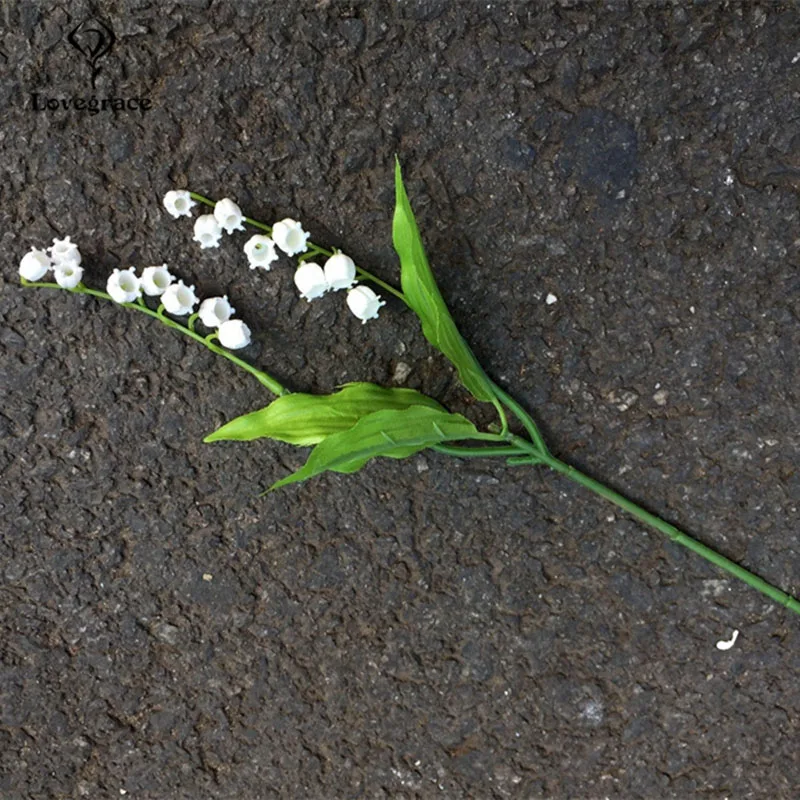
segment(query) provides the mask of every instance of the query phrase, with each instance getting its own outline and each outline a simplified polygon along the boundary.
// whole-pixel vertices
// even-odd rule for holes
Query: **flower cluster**
[[[302,259],[294,274],[294,281],[301,297],[310,302],[330,291],[347,290],[347,307],[363,323],[378,316],[378,311],[386,303],[371,288],[356,284],[356,266],[352,259],[336,250],[323,265]],[[273,262],[279,258],[278,249],[289,257],[308,252],[309,234],[296,219],[286,218],[272,225],[271,235],[257,234],[249,238],[243,249],[251,269],[261,268],[268,272]],[[213,213],[199,216],[194,223],[194,239],[202,249],[218,247],[224,231],[230,233],[244,229],[245,218],[237,204],[228,197],[215,203]],[[186,190],[172,190],[165,195],[163,203],[167,211],[175,218],[191,215],[191,209],[197,204]]]
[[[194,314],[199,301],[194,286],[188,286],[169,272],[167,265],[149,266],[142,271],[141,277],[137,276],[134,266],[121,270],[116,268],[108,279],[106,289],[112,300],[119,303],[134,303],[144,294],[151,297],[159,297],[164,310],[172,316],[183,316]],[[228,349],[241,349],[251,342],[251,332],[247,325],[240,320],[232,319],[235,310],[229,302],[227,296],[204,299],[200,305],[197,314],[204,326],[217,331],[217,335],[221,344]]]
[[[60,287],[67,289],[74,289],[80,284],[83,274],[83,270],[81,266],[81,254],[76,244],[68,236],[61,240],[53,238],[53,245],[43,250],[32,247],[30,252],[25,255],[20,262],[19,271],[20,276],[26,280],[34,282],[41,280],[51,268],[56,282]]]
[[[139,277],[134,267],[113,270],[106,283],[106,293],[115,303],[126,304],[141,302],[142,295],[159,298],[160,308],[174,316],[196,315],[205,327],[216,331],[220,344],[230,350],[243,348],[251,342],[251,331],[244,322],[231,318],[236,311],[229,303],[227,296],[204,299],[195,315],[195,309],[199,302],[193,286],[188,286],[171,274],[166,263],[159,266],[148,266]],[[80,292],[89,291],[81,283],[83,271],[79,249],[68,236],[61,240],[55,238],[51,247],[44,249],[32,248],[20,261],[19,274],[24,281],[38,283],[52,268],[57,285],[63,288]],[[188,328],[193,331],[193,318],[189,318]]]
[[[352,259],[343,253],[337,251],[322,265],[308,261],[301,264],[295,272],[294,281],[302,297],[309,302],[330,291],[347,290],[347,305],[353,314],[364,323],[378,317],[378,310],[386,303],[368,286],[356,285],[356,268]]]

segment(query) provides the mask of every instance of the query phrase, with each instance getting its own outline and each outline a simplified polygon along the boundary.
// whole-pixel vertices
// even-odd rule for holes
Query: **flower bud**
[[[222,235],[222,229],[217,220],[213,214],[206,214],[197,218],[194,225],[194,241],[198,242],[203,250],[219,246],[219,241]]]
[[[294,281],[296,286],[300,292],[301,296],[309,302],[321,296],[328,290],[329,286],[322,268],[318,264],[310,262],[305,262],[298,267],[294,275]]]
[[[260,267],[268,271],[271,269],[271,263],[279,258],[276,252],[274,240],[267,236],[258,234],[251,237],[244,246],[243,250],[247,257],[251,270]]]
[[[75,289],[82,280],[83,269],[76,264],[70,263],[65,263],[54,266],[54,272],[55,280],[60,287],[66,289]]]
[[[189,192],[185,190],[173,190],[166,193],[163,199],[163,204],[170,215],[177,219],[182,216],[191,216],[191,210],[197,203],[192,199]]]
[[[45,251],[33,248],[20,260],[19,272],[20,276],[29,281],[38,281],[45,275],[52,265],[52,261]]]
[[[351,258],[340,252],[337,252],[327,260],[324,266],[324,272],[331,290],[336,291],[343,289],[350,289],[355,282],[356,270],[355,264]]]
[[[221,324],[218,330],[218,337],[220,344],[228,349],[240,349],[247,346],[251,341],[251,332],[247,325],[240,320],[227,320]]]
[[[143,271],[141,279],[141,286],[144,293],[149,296],[161,296],[168,287],[172,284],[175,279],[168,269],[166,263],[160,266],[152,266],[146,267]]]
[[[140,280],[136,275],[133,267],[123,270],[115,269],[107,281],[106,290],[113,300],[118,303],[130,303],[135,301],[139,297],[140,291]]]
[[[348,291],[347,297],[347,304],[352,313],[364,323],[370,319],[378,318],[378,309],[386,304],[373,290],[366,286],[360,285]]]
[[[205,299],[201,304],[199,310],[199,317],[202,323],[208,328],[217,328],[229,320],[235,310],[229,303],[227,296]]]
[[[182,316],[192,313],[197,302],[197,298],[194,290],[194,286],[187,287],[182,280],[168,286],[161,296],[161,302],[167,312],[175,316]]]
[[[214,216],[219,225],[229,234],[236,230],[244,230],[243,221],[244,217],[239,206],[228,198],[224,198],[216,203],[214,209]]]
[[[70,237],[68,236],[61,240],[54,238],[52,247],[48,248],[54,265],[70,263],[78,266],[81,262],[81,255],[76,244],[70,241]]]
[[[272,232],[272,237],[276,245],[288,255],[292,256],[307,250],[307,241],[310,234],[304,231],[300,223],[290,218],[287,218],[274,224]]]

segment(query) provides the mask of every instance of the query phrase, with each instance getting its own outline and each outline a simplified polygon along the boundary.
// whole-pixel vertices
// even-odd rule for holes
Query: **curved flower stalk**
[[[20,262],[20,281],[23,286],[34,288],[64,289],[75,294],[82,294],[109,301],[145,314],[197,341],[214,353],[227,359],[252,375],[273,394],[280,396],[289,392],[277,379],[251,365],[229,351],[247,346],[250,342],[250,330],[243,322],[229,318],[235,310],[228,304],[227,297],[205,299],[206,311],[201,322],[212,331],[205,336],[195,331],[195,323],[201,313],[192,313],[197,302],[193,287],[186,287],[182,280],[175,283],[175,277],[168,271],[166,263],[159,267],[146,267],[140,279],[133,267],[122,270],[116,268],[108,278],[105,292],[87,287],[80,280],[66,287],[62,282],[48,282],[40,280],[50,268],[31,271],[29,253]],[[142,296],[143,292],[152,296],[158,296],[161,301],[156,308],[149,307]],[[166,315],[189,316],[184,324]],[[52,265],[57,281],[59,266]],[[32,274],[37,274],[37,281],[27,278]],[[41,260],[37,258],[37,264],[41,265]]]
[[[207,437],[204,441],[248,441],[259,438],[270,438],[300,446],[314,446],[304,466],[274,484],[269,491],[328,472],[353,473],[376,457],[403,458],[427,448],[459,458],[500,457],[512,466],[541,465],[551,469],[596,494],[799,615],[798,600],[552,454],[531,415],[489,377],[458,330],[433,277],[397,163],[395,172],[396,204],[393,225],[393,242],[401,263],[401,290],[356,266],[348,256],[313,244],[299,222],[286,218],[272,227],[243,215],[237,205],[227,198],[218,203],[186,190],[169,192],[163,203],[173,217],[190,216],[193,204],[209,205],[215,213],[200,216],[194,223],[195,238],[203,248],[219,246],[223,230],[230,234],[248,225],[266,233],[251,237],[244,249],[251,266],[269,269],[278,249],[289,255],[301,254],[295,277],[296,286],[308,301],[345,288],[347,305],[362,322],[375,318],[384,302],[371,288],[354,284],[356,280],[369,281],[403,301],[419,318],[425,338],[453,364],[464,387],[479,401],[493,404],[500,423],[485,432],[461,415],[447,411],[436,400],[410,389],[385,388],[368,383],[352,383],[329,395],[292,394],[275,379],[229,352],[250,343],[250,330],[243,322],[230,318],[234,312],[226,297],[205,299],[198,313],[193,312],[198,301],[193,288],[175,281],[165,266],[147,268],[140,279],[133,268],[113,272],[105,292],[89,289],[80,282],[80,255],[67,237],[56,255],[33,249],[19,263],[22,285],[52,288],[64,287],[68,290],[114,301],[153,317],[192,338],[251,373],[277,398],[265,407],[232,420]],[[55,283],[43,283],[38,280],[66,259],[72,276]],[[193,330],[197,316],[216,331],[204,337]],[[508,415],[514,416],[526,433],[523,437],[509,430]],[[141,292],[161,298],[157,310],[147,306]],[[185,325],[165,316],[165,312],[189,317]],[[309,259],[327,257],[323,266]]]

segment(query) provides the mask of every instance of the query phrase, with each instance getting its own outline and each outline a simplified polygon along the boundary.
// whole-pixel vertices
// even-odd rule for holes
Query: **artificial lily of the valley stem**
[[[395,287],[354,264],[348,256],[314,245],[300,223],[287,217],[270,226],[242,215],[238,205],[228,198],[215,202],[188,190],[172,190],[164,197],[164,206],[173,218],[191,217],[193,207],[205,205],[213,211],[194,220],[194,237],[203,250],[220,247],[225,233],[230,235],[249,226],[259,231],[243,247],[249,266],[269,271],[279,254],[299,256],[293,280],[302,297],[310,302],[344,289],[347,306],[362,323],[375,319],[385,302],[367,283],[371,283],[401,301],[419,317],[425,338],[452,362],[464,387],[479,401],[494,405],[498,424],[483,432],[464,416],[447,411],[438,401],[411,389],[381,387],[370,383],[350,383],[329,396],[291,392],[273,377],[230,352],[248,346],[252,334],[244,322],[232,318],[234,311],[226,297],[205,299],[197,313],[195,288],[173,278],[166,265],[145,268],[140,278],[134,268],[113,270],[105,293],[85,287],[81,282],[80,253],[70,239],[56,240],[48,252],[33,249],[20,262],[20,278],[25,286],[60,288],[113,301],[142,312],[201,343],[251,373],[276,398],[263,408],[229,421],[204,440],[208,442],[269,438],[299,446],[313,446],[304,466],[272,485],[271,490],[327,472],[353,473],[376,457],[405,458],[426,448],[460,458],[503,458],[510,465],[546,466],[591,491],[799,615],[798,600],[552,454],[531,415],[489,377],[459,333],[435,282],[402,180],[399,162],[395,171],[396,196],[392,238],[401,263],[401,288]],[[56,283],[39,282],[51,267],[55,271]],[[524,434],[513,432],[508,417],[514,417]],[[194,329],[196,320],[211,332],[203,334]],[[157,309],[148,305],[142,292],[158,303]],[[189,317],[184,323],[174,317]]]

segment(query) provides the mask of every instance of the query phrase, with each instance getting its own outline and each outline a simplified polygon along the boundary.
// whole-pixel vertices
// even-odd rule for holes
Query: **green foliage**
[[[206,437],[205,442],[226,440],[247,441],[267,437],[300,446],[316,445],[329,436],[352,428],[360,419],[373,412],[386,409],[404,409],[414,405],[443,410],[437,401],[415,390],[402,388],[387,388],[364,382],[348,383],[338,392],[327,395],[293,393],[281,396],[262,409],[237,417]]]
[[[421,320],[423,332],[428,341],[445,355],[454,365],[464,386],[478,399],[487,402],[495,402],[495,395],[490,381],[467,344],[460,334],[450,314],[434,279],[402,179],[400,164],[397,160],[395,172],[396,192],[396,205],[393,223],[393,242],[401,263],[401,283],[403,292],[408,303]]]
[[[434,444],[465,439],[475,436],[478,432],[473,424],[461,415],[430,407],[416,405],[404,410],[383,410],[374,412],[361,418],[351,429],[330,435],[316,446],[301,469],[277,482],[270,488],[273,490],[288,484],[308,479],[327,470],[350,473],[360,469],[369,459],[379,456],[395,458],[404,458]]]

